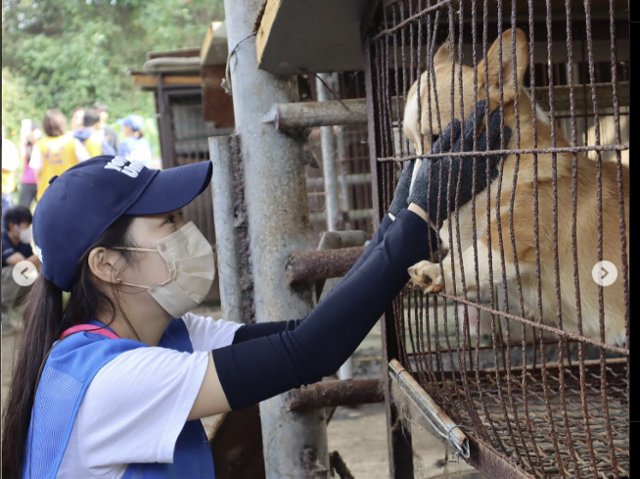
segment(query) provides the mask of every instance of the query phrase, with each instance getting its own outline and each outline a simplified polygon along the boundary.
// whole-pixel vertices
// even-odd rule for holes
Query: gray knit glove
[[[438,228],[454,209],[456,205],[456,196],[459,195],[459,208],[470,201],[474,197],[473,179],[475,162],[475,194],[477,195],[487,188],[487,167],[489,171],[489,181],[498,177],[501,155],[470,157],[451,156],[432,160],[424,159],[408,199],[408,203],[415,203],[427,212],[430,221]],[[486,111],[486,101],[482,100],[477,103],[465,124],[465,136],[461,135],[460,122],[454,119],[453,126],[449,124],[432,149],[432,154],[452,152],[474,151],[474,124],[476,131],[480,130]],[[500,127],[500,113],[497,109],[491,115],[489,120],[490,150],[501,149],[501,132],[504,137],[504,147],[508,146],[512,130],[507,126],[502,133]],[[487,130],[484,129],[478,139],[475,151],[487,151]],[[453,129],[453,148],[451,148],[451,133]],[[459,176],[461,175],[460,189],[458,189]],[[451,173],[451,185],[448,184]]]
[[[414,168],[415,160],[411,160],[406,162],[402,172],[401,177],[397,185],[393,199],[388,212],[395,216],[403,209],[408,207],[407,199],[409,195],[412,175]]]

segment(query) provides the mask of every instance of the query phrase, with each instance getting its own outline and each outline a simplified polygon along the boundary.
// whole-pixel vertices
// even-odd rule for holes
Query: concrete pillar
[[[294,78],[274,76],[257,68],[255,38],[251,37],[262,0],[225,0],[229,50],[234,53],[230,60],[231,79],[237,133],[240,137],[245,171],[245,195],[248,216],[255,303],[256,322],[277,321],[304,317],[312,307],[312,287],[289,289],[285,276],[285,260],[291,252],[310,249],[310,225],[305,176],[303,145],[297,140],[276,130],[273,125],[263,122],[274,105],[298,101],[297,83]],[[266,474],[268,479],[293,478],[305,478],[303,455],[305,447],[313,447],[319,461],[328,468],[328,451],[324,409],[302,414],[285,412],[282,396],[260,404]]]

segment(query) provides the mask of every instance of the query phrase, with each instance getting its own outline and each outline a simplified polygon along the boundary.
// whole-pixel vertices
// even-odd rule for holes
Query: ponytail
[[[110,298],[98,289],[93,282],[88,262],[89,253],[96,247],[115,247],[130,246],[127,232],[134,217],[123,216],[110,227],[95,244],[90,247],[79,261],[69,301],[64,305],[62,291],[53,283],[40,274],[29,292],[24,313],[25,330],[20,341],[15,360],[11,383],[3,415],[2,448],[2,467],[1,476],[7,478],[19,478],[22,474],[22,466],[24,462],[32,409],[39,380],[48,354],[54,343],[66,329],[94,318],[98,312],[106,308],[111,310],[112,320],[115,318],[116,308]],[[122,251],[123,259],[131,264],[134,252]]]
[[[45,357],[54,342],[65,328],[63,316],[63,302],[62,291],[40,274],[29,293],[24,313],[25,329],[20,342],[14,368],[3,419],[2,452],[2,477],[21,477],[21,466],[25,457],[25,448],[33,403],[38,380]]]

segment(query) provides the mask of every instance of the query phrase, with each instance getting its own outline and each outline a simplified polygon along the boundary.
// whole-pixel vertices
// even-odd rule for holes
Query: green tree
[[[8,130],[19,130],[19,121],[23,118],[41,119],[47,109],[57,108],[68,116],[75,107],[92,105],[96,100],[109,104],[113,119],[132,113],[140,114],[150,120],[155,117],[152,94],[140,92],[127,72],[129,68],[140,68],[145,61],[148,51],[198,46],[202,43],[208,24],[224,17],[223,0],[68,0],[3,0],[2,50],[3,116]],[[154,125],[155,121],[147,121],[146,125]]]

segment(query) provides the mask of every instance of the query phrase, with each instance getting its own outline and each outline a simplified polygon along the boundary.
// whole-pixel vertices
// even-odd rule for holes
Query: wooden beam
[[[267,0],[258,20],[259,24],[256,42],[256,48],[259,68],[278,75],[287,75],[307,73],[362,70],[364,66],[361,46],[360,25],[370,0]]]
[[[205,66],[201,67],[203,120],[209,122],[215,123],[216,128],[234,128],[235,124],[233,104],[232,96],[227,94],[222,87],[222,81],[225,77],[225,65],[217,66]]]
[[[158,58],[171,57],[179,57],[183,58],[188,57],[198,57],[200,53],[200,48],[192,47],[184,48],[166,51],[147,52],[147,60]]]
[[[200,85],[201,81],[201,76],[163,76],[163,85]],[[133,79],[134,83],[144,88],[158,88],[158,78],[156,75],[134,74]]]
[[[228,54],[228,45],[226,35],[226,25],[221,22],[212,22],[207,31],[200,53],[200,64],[203,66],[207,66],[226,65]]]

